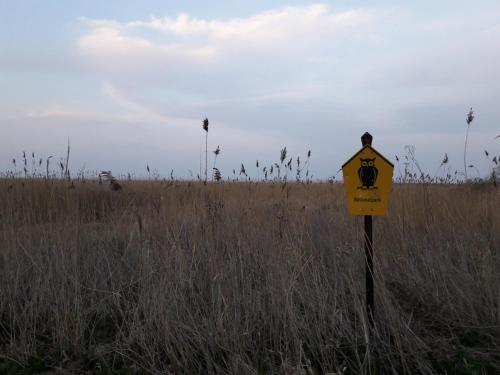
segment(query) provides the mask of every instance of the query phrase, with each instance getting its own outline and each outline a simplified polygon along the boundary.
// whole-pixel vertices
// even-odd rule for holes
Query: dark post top
[[[365,132],[361,137],[362,146],[369,145],[371,146],[373,138],[371,134],[367,132]]]

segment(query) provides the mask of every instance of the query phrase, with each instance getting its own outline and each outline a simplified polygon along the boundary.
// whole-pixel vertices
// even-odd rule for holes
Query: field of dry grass
[[[122,192],[112,192],[106,184],[75,182],[73,189],[62,181],[7,179],[0,181],[0,373],[58,373],[287,374],[483,374],[500,374],[500,191],[489,185],[455,185],[395,184],[388,216],[374,219],[376,290],[376,325],[370,336],[365,315],[362,219],[348,215],[341,184],[222,183],[205,185],[185,182],[124,182]]]

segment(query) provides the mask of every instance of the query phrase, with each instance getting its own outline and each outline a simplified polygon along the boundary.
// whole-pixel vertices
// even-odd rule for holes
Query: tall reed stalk
[[[466,121],[467,125],[465,141],[464,152],[464,172],[465,180],[466,182],[468,178],[467,173],[467,164],[466,157],[468,138],[470,128],[470,124],[471,124],[474,118],[472,107],[471,106],[469,113],[467,114]]]

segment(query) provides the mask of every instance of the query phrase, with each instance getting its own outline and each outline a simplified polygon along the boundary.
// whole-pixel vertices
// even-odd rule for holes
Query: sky
[[[111,170],[115,175],[129,173],[140,178],[147,175],[146,166],[160,175],[181,178],[196,177],[200,170],[200,158],[204,158],[205,138],[201,122],[206,116],[210,122],[208,137],[209,169],[214,165],[213,149],[221,148],[216,164],[226,178],[243,163],[249,176],[257,176],[256,159],[261,167],[279,161],[280,150],[286,146],[289,156],[304,158],[311,149],[310,170],[315,179],[339,178],[338,170],[360,147],[360,136],[367,130],[374,136],[373,146],[396,165],[396,177],[402,172],[406,146],[412,146],[421,168],[432,176],[462,170],[467,113],[472,106],[475,117],[470,127],[467,161],[469,177],[486,176],[492,166],[491,158],[500,153],[500,81],[500,1],[327,1],[323,2],[293,1],[117,1],[0,0],[0,171],[13,170],[12,158],[20,159],[23,151],[45,159],[51,155],[56,162],[66,154],[68,138],[71,146],[70,163],[71,172]],[[449,163],[439,168],[446,152]]]

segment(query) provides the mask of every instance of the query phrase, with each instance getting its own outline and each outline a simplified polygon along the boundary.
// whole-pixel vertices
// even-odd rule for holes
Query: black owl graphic
[[[368,159],[364,159],[360,158],[361,166],[358,170],[358,176],[362,186],[358,187],[360,189],[377,189],[374,185],[376,181],[378,174],[378,170],[375,166],[375,158]]]

